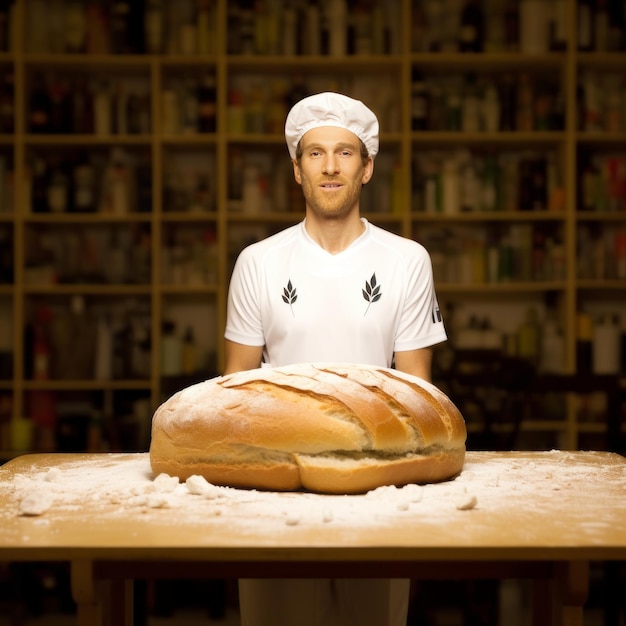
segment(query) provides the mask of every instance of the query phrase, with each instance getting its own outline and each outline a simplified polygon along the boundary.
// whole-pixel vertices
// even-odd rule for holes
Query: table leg
[[[77,611],[76,616],[76,622],[77,626],[102,626],[102,613],[95,586],[95,580],[92,561],[76,560],[71,562],[71,581],[72,595],[75,602]]]
[[[553,606],[554,584],[552,580],[541,579],[533,581],[532,621],[533,626],[551,626],[553,622],[554,604]]]
[[[133,580],[123,579],[112,579],[111,584],[110,600],[111,614],[111,618],[110,622],[112,626],[133,626],[134,610],[133,595],[134,587]]]
[[[587,599],[589,586],[589,563],[585,561],[572,561],[556,564],[556,581],[555,590],[556,594],[555,611],[555,623],[559,626],[583,626],[583,607]]]

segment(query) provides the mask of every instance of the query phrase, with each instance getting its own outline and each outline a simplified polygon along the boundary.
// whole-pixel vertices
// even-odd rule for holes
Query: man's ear
[[[294,177],[297,183],[301,185],[302,183],[300,168],[296,159],[292,159]]]
[[[373,175],[374,167],[374,162],[373,158],[369,157],[367,162],[364,168],[362,179],[362,184],[364,185],[368,183],[371,179]]]

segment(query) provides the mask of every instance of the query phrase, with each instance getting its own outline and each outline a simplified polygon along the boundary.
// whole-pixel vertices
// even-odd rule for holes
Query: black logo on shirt
[[[282,298],[284,302],[290,306],[293,315],[295,318],[295,314],[293,309],[293,305],[297,299],[296,288],[292,286],[291,280],[289,280],[287,286],[283,288],[283,293]]]
[[[434,324],[442,322],[442,315],[439,306],[435,297],[433,293],[432,323]]]
[[[363,297],[368,303],[367,307],[365,311],[364,316],[366,315],[372,303],[379,301],[382,296],[381,290],[381,286],[377,285],[377,281],[375,273],[373,273],[369,281],[366,281],[365,285],[365,289],[362,289],[362,293]]]

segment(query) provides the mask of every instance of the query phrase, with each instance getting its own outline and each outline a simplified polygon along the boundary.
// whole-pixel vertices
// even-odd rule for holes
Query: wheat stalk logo
[[[296,317],[293,309],[293,305],[297,299],[296,289],[292,286],[291,280],[289,280],[287,286],[283,288],[283,293],[282,298],[285,303],[290,305],[291,311],[293,316]]]
[[[377,285],[377,281],[375,273],[373,273],[369,281],[366,281],[365,285],[365,289],[362,290],[362,294],[364,298],[368,303],[367,307],[365,311],[364,316],[366,315],[368,311],[371,304],[378,301],[382,296],[381,289],[380,285]]]

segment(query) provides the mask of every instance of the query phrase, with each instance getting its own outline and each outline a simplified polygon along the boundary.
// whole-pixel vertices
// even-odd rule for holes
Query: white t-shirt
[[[248,346],[264,346],[263,365],[274,367],[303,362],[351,362],[391,367],[394,352],[423,348],[444,341],[447,337],[435,295],[430,257],[422,245],[374,226],[362,218],[365,232],[340,254],[330,254],[313,241],[306,231],[304,221],[245,248],[237,260],[230,283],[225,338]]]

